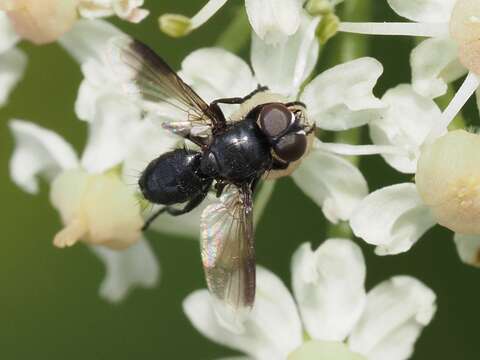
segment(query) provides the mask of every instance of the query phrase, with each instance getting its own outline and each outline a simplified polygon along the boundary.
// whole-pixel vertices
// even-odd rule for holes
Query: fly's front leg
[[[219,108],[219,104],[236,105],[242,104],[247,100],[253,97],[256,93],[267,91],[269,87],[263,86],[259,86],[258,88],[246,96],[244,97],[239,97],[223,98],[217,99],[211,102],[209,106],[212,112],[214,112],[217,116],[217,120],[221,120],[219,124],[216,124],[217,130],[222,130],[226,128],[226,120],[220,107]]]

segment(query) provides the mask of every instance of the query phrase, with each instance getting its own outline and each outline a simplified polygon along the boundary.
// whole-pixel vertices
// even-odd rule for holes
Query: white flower
[[[298,31],[282,44],[268,45],[257,36],[253,35],[251,58],[254,74],[243,60],[225,50],[217,48],[208,48],[195,51],[183,61],[180,76],[189,84],[208,102],[220,98],[246,96],[259,85],[268,86],[271,95],[265,94],[266,98],[276,101],[280,98],[300,101],[306,104],[308,117],[316,123],[317,128],[332,130],[344,130],[363,125],[378,117],[378,110],[384,107],[383,103],[372,94],[372,90],[383,70],[379,62],[371,58],[362,58],[334,67],[317,76],[304,87],[304,83],[313,70],[318,57],[318,43],[315,37],[315,30],[319,20],[304,16]],[[348,219],[354,207],[367,193],[367,183],[357,168],[333,153],[350,154],[368,154],[391,150],[391,146],[384,147],[366,146],[351,146],[343,144],[327,144],[315,141],[310,152],[292,175],[297,185],[321,207],[329,220],[335,222]],[[223,107],[227,115],[235,116],[235,108]],[[178,120],[183,120],[183,113],[177,113]],[[175,118],[175,112],[169,111],[170,116]],[[219,70],[214,72],[210,71],[211,67]]]
[[[4,12],[0,11],[0,107],[4,106],[7,102],[10,94],[12,90],[22,77],[27,63],[27,59],[24,53],[18,49],[14,48],[19,39],[10,21]]]
[[[432,38],[424,41],[412,52],[411,58],[413,87],[418,93],[432,98],[445,94],[447,90],[447,83],[459,78],[468,72],[467,78],[443,114],[439,124],[431,135],[432,139],[443,133],[452,120],[479,86],[480,64],[479,58],[480,46],[480,3],[472,0],[389,0],[390,7],[400,15],[415,22],[409,23],[343,23],[339,26],[341,31],[354,32],[369,34],[424,36]]]
[[[379,255],[397,254],[409,250],[425,232],[437,223],[455,232],[455,244],[462,260],[471,265],[480,266],[480,185],[480,170],[476,157],[480,147],[480,135],[468,133],[462,130],[455,130],[439,138],[432,144],[425,146],[418,161],[418,167],[415,177],[416,184],[406,183],[385,187],[372,193],[361,202],[350,220],[350,224],[356,236],[363,238],[367,242],[377,246],[376,251]]]
[[[53,42],[57,40],[71,29],[77,21],[79,16],[90,19],[115,15],[125,20],[135,23],[142,21],[149,13],[147,10],[140,8],[143,4],[143,0],[0,0],[0,11],[4,11],[12,22],[16,32],[19,36],[36,44],[44,44]]]
[[[54,244],[59,247],[70,246],[81,240],[89,245],[96,255],[104,261],[107,268],[107,275],[101,287],[101,295],[111,301],[121,300],[131,288],[137,286],[152,287],[158,280],[159,268],[156,260],[147,242],[143,238],[141,231],[144,222],[134,188],[126,184],[118,172],[111,169],[122,161],[118,156],[126,145],[129,130],[134,124],[128,122],[129,116],[136,110],[113,99],[98,105],[107,109],[99,109],[95,125],[91,127],[88,144],[80,161],[71,146],[55,133],[25,121],[15,120],[9,124],[16,141],[16,146],[10,164],[11,177],[18,186],[30,193],[38,193],[38,177],[42,177],[50,182],[50,198],[53,206],[59,211],[64,227],[55,237]],[[121,145],[118,137],[121,131],[113,132],[118,127],[124,131],[124,141]]]
[[[462,260],[473,265],[480,266],[480,241],[475,238],[480,236],[480,213],[477,162],[475,155],[480,149],[480,139],[478,135],[459,130],[437,135],[442,124],[438,122],[441,113],[434,101],[417,94],[409,85],[401,85],[388,91],[382,99],[388,106],[380,115],[378,119],[370,122],[370,134],[375,144],[393,146],[404,151],[397,154],[383,154],[386,161],[397,170],[409,174],[415,174],[416,184],[410,183],[397,184],[379,189],[362,200],[349,220],[355,235],[369,243],[377,246],[376,252],[380,255],[396,254],[407,251],[421,238],[423,234],[437,223],[455,232],[455,240]]]
[[[245,0],[245,5],[250,24],[259,37],[270,44],[281,43],[296,32],[300,26],[303,0]],[[160,17],[159,22],[162,30],[172,36],[183,36],[196,29],[209,20],[228,0],[209,0],[206,4],[196,15],[191,18],[175,14],[166,14]]]
[[[292,258],[292,284],[295,300],[279,278],[269,271],[261,267],[257,267],[258,282],[256,303],[244,324],[244,330],[239,333],[232,332],[219,320],[214,311],[212,299],[206,290],[199,290],[189,295],[184,301],[184,311],[198,331],[213,341],[245,353],[249,358],[262,360],[307,359],[394,360],[408,359],[413,354],[413,347],[423,328],[429,324],[436,310],[436,296],[429,288],[414,278],[406,276],[397,276],[381,283],[366,293],[364,284],[366,272],[364,259],[359,247],[348,239],[329,239],[314,252],[308,243],[301,245]]]

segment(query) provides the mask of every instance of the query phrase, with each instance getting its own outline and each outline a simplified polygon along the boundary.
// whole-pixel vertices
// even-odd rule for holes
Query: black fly
[[[118,38],[113,41],[110,50],[110,60],[115,72],[125,80],[125,90],[147,102],[164,103],[184,113],[184,121],[165,121],[162,126],[198,145],[198,150],[179,149],[163,154],[152,161],[143,172],[138,184],[146,200],[165,206],[146,222],[144,229],[160,214],[166,212],[174,216],[185,214],[201,204],[213,186],[221,200],[204,209],[201,221],[202,258],[208,286],[212,294],[223,303],[237,312],[253,305],[255,293],[255,264],[253,214],[253,194],[258,183],[264,177],[274,178],[289,174],[307,152],[314,128],[306,119],[305,106],[298,102],[290,102],[262,87],[245,97],[220,99],[207,104],[152,50],[141,42],[128,38]],[[227,120],[218,104],[240,104],[240,110]],[[183,203],[182,208],[173,207]]]

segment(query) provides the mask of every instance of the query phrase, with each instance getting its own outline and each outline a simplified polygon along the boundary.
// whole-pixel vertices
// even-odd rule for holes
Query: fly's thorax
[[[271,167],[272,159],[270,152],[271,148],[266,138],[256,124],[254,119],[247,118],[233,124],[224,132],[214,137],[212,144],[204,152],[202,158],[201,171],[210,176],[236,183],[241,183],[245,181],[249,181],[253,178],[266,171]]]
[[[242,104],[241,108],[233,117],[237,119],[245,118],[254,120],[259,128],[268,140],[271,148],[270,152],[272,157],[279,166],[274,166],[266,176],[267,179],[274,179],[289,175],[298,167],[302,160],[309,151],[313,143],[314,135],[314,124],[309,123],[305,105],[297,101],[291,101],[280,95],[268,92],[261,92],[256,94]]]

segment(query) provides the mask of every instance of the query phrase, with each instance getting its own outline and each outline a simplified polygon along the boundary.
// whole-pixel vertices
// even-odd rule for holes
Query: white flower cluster
[[[367,126],[372,144],[328,143],[316,137],[309,152],[290,175],[299,188],[318,205],[330,223],[347,222],[356,236],[375,246],[377,255],[392,255],[407,251],[436,223],[455,231],[455,240],[461,260],[480,267],[480,166],[475,155],[480,148],[480,136],[463,130],[448,131],[448,127],[480,84],[480,2],[469,0],[386,0],[395,12],[413,22],[391,23],[350,23],[338,21],[338,31],[377,35],[401,35],[429,37],[411,51],[412,84],[399,84],[378,98],[372,92],[383,72],[382,64],[372,57],[359,57],[335,66],[319,74],[313,73],[320,53],[319,34],[323,21],[342,0],[245,0],[246,11],[253,30],[249,64],[235,54],[218,47],[196,49],[183,60],[179,74],[207,103],[220,98],[244,96],[263,85],[278,98],[302,102],[317,130],[336,133]],[[16,143],[10,165],[11,178],[24,192],[38,193],[40,177],[50,183],[50,200],[62,219],[63,227],[52,240],[55,246],[63,248],[83,241],[105,264],[107,274],[99,292],[109,301],[119,301],[135,286],[153,287],[159,279],[159,264],[141,229],[149,213],[135,183],[137,175],[153,158],[185,144],[183,139],[159,127],[165,118],[183,121],[184,114],[165,104],[146,107],[144,102],[125,95],[121,82],[105,58],[107,42],[123,33],[111,24],[96,18],[114,15],[131,22],[140,22],[148,13],[141,0],[0,1],[0,106],[4,104],[26,65],[26,57],[14,46],[22,37],[39,44],[56,41],[79,63],[83,76],[75,106],[76,115],[88,128],[88,140],[80,158],[69,143],[52,131],[23,120],[12,120],[9,125]],[[436,312],[435,293],[413,277],[396,276],[365,292],[365,263],[359,247],[347,239],[328,239],[314,252],[306,243],[292,256],[292,296],[278,277],[260,266],[257,270],[258,286],[255,306],[243,323],[231,323],[220,317],[206,289],[194,292],[184,300],[184,311],[195,327],[209,339],[243,352],[253,359],[342,359],[401,360],[410,358],[415,341]],[[401,173],[413,175],[410,182],[394,184],[369,193],[366,179],[347,156],[381,155],[389,166]],[[184,35],[204,24],[227,0],[210,0],[192,19],[170,13],[159,18],[162,29],[173,36]],[[197,238],[200,213],[211,200],[207,198],[201,206],[183,217],[160,217],[151,227],[158,232]],[[445,110],[439,107],[437,98],[446,94],[452,82],[467,77]],[[222,107],[227,117],[234,116],[237,106]]]

